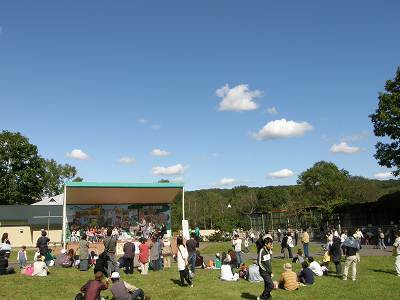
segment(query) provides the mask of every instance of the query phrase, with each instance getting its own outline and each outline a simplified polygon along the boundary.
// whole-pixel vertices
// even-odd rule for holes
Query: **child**
[[[301,249],[299,248],[297,252],[297,256],[293,258],[292,263],[299,262],[297,263],[302,264],[304,261],[304,257]]]
[[[19,251],[18,254],[17,258],[18,260],[19,266],[21,269],[25,267],[27,263],[26,246],[23,245]]]

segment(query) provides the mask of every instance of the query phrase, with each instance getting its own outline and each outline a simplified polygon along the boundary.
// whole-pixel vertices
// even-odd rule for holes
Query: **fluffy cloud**
[[[80,149],[73,149],[72,151],[67,153],[66,156],[74,159],[83,160],[88,160],[89,158],[89,156],[84,152]]]
[[[157,149],[153,149],[151,153],[154,156],[166,156],[170,155],[170,152],[156,148]]]
[[[332,145],[330,149],[330,152],[335,153],[343,153],[350,154],[359,152],[361,149],[358,147],[353,146],[349,146],[346,142],[340,142],[342,143]]]
[[[234,184],[237,181],[233,178],[225,178],[225,177],[221,179],[220,180],[218,183],[218,185],[222,186],[226,186]]]
[[[281,170],[267,174],[271,177],[276,178],[286,178],[290,177],[294,175],[293,171],[292,171],[288,169],[283,169]]]
[[[166,167],[157,166],[152,168],[152,171],[154,175],[172,176],[173,175],[182,175],[185,171],[185,167],[180,164],[177,164],[172,166]]]
[[[278,113],[278,112],[275,107],[270,107],[268,108],[267,109],[267,113],[273,115]]]
[[[143,124],[148,123],[148,120],[144,119],[145,118],[142,118],[138,119],[138,122]]]
[[[125,157],[121,157],[119,160],[119,163],[124,164],[131,164],[135,162],[135,158],[126,156]]]
[[[381,173],[377,173],[374,175],[375,179],[382,180],[394,178],[393,174],[390,172],[379,172]]]
[[[250,91],[247,84],[241,84],[231,88],[230,89],[228,84],[227,84],[216,90],[216,95],[223,99],[219,104],[218,110],[223,111],[243,111],[254,110],[258,108],[258,104],[252,100],[256,97],[260,97],[262,94],[262,92],[258,90]]]
[[[305,132],[314,129],[310,124],[306,122],[302,122],[288,121],[285,119],[281,119],[279,120],[271,121],[267,123],[264,127],[257,132],[252,134],[253,138],[259,140],[274,139],[292,137],[299,136],[303,136]]]

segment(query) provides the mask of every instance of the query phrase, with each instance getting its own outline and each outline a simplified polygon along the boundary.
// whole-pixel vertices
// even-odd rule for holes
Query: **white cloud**
[[[119,160],[119,163],[124,164],[132,164],[136,161],[135,158],[127,156],[123,156],[125,157],[121,157]]]
[[[80,149],[73,149],[72,151],[67,153],[66,156],[74,159],[83,160],[88,160],[89,158],[89,156],[84,152]]]
[[[346,142],[342,142],[339,144],[333,144],[330,149],[330,152],[335,153],[342,153],[351,154],[359,152],[361,149],[358,147],[353,146],[349,146]]]
[[[258,90],[250,91],[247,84],[241,84],[234,87],[230,89],[228,84],[227,84],[216,90],[216,93],[218,97],[222,98],[222,100],[219,104],[218,110],[223,111],[243,111],[254,110],[258,108],[258,104],[252,100],[253,98],[262,96],[262,92]]]
[[[379,180],[382,180],[394,178],[393,174],[390,172],[382,172],[374,174],[374,177]]]
[[[166,156],[170,155],[170,152],[156,148],[157,149],[153,149],[151,153],[154,156]]]
[[[233,184],[237,181],[233,178],[227,178],[225,177],[221,179],[220,180],[218,183],[218,185],[223,186],[228,186]]]
[[[273,115],[277,114],[278,112],[275,107],[270,107],[268,108],[267,109],[267,113]]]
[[[138,119],[138,122],[143,124],[148,123],[148,120],[144,119],[145,118],[142,118]]]
[[[288,169],[283,169],[281,170],[267,174],[271,177],[276,178],[286,178],[290,177],[294,175],[293,171],[292,171]]]
[[[186,168],[180,164],[177,164],[172,166],[166,167],[157,166],[152,168],[152,171],[154,175],[162,175],[167,176],[178,175],[182,175],[185,171]]]
[[[302,122],[288,121],[286,119],[277,120],[268,122],[265,126],[256,133],[252,134],[253,138],[259,140],[274,139],[292,137],[299,136],[303,136],[305,132],[314,129],[310,124],[306,122]]]
[[[162,127],[160,125],[156,124],[149,126],[152,128],[150,129],[157,130],[158,130]]]

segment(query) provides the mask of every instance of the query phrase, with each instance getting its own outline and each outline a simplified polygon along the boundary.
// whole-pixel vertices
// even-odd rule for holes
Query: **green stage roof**
[[[113,188],[183,188],[184,186],[183,184],[177,183],[130,183],[100,182],[65,182],[65,186],[70,187],[84,187]]]

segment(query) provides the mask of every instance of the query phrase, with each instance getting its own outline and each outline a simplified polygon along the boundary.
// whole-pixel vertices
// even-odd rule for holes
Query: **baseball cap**
[[[120,276],[119,272],[114,272],[111,274],[111,278],[114,279],[119,279],[120,277]]]

